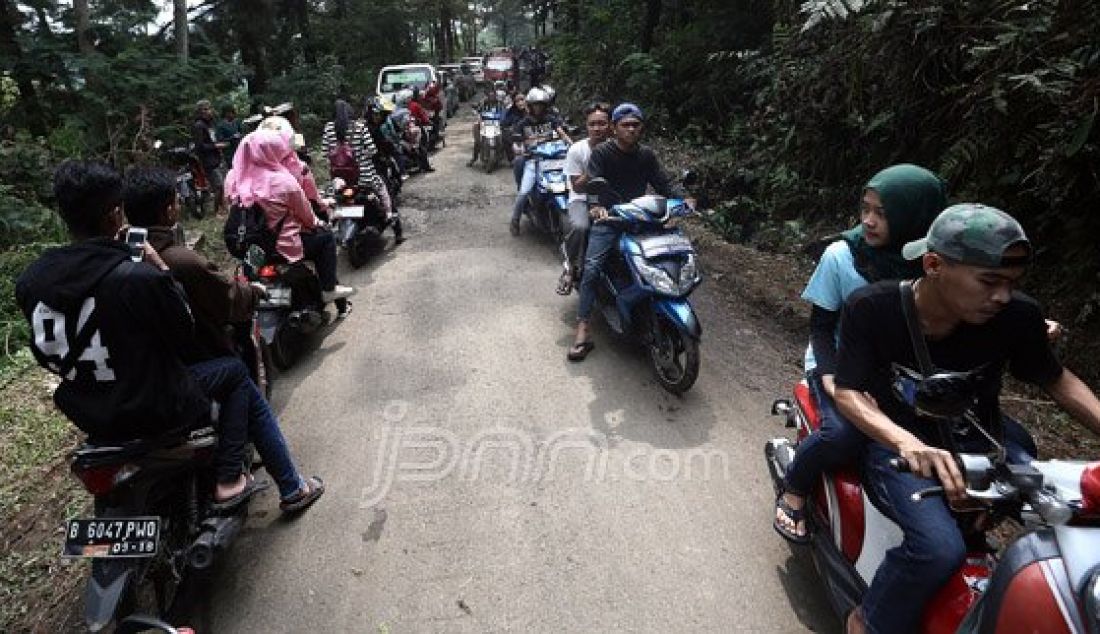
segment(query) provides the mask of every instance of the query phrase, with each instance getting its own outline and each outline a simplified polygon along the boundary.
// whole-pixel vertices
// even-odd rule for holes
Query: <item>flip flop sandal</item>
[[[280,504],[280,510],[285,514],[292,514],[303,510],[309,506],[322,496],[325,490],[325,486],[320,477],[312,476],[305,480],[307,490],[303,492],[300,490],[289,498],[283,499]]]
[[[580,344],[576,344],[572,347],[567,355],[567,360],[574,362],[579,362],[584,360],[590,352],[594,349],[595,345],[593,341],[586,341]]]
[[[568,296],[572,293],[573,287],[573,278],[569,271],[563,271],[555,291],[559,295],[564,296]]]
[[[256,494],[266,489],[270,486],[270,482],[266,481],[260,482],[250,475],[247,484],[241,492],[234,496],[228,499],[220,501],[215,501],[211,504],[210,508],[213,513],[222,514],[235,510],[250,499]]]
[[[781,493],[776,500],[776,508],[784,513],[796,527],[801,522],[806,528],[807,533],[800,535],[793,529],[789,528],[777,518],[773,521],[773,527],[778,534],[789,542],[799,545],[808,544],[811,540],[808,524],[805,514],[805,509],[794,509],[785,501]]]

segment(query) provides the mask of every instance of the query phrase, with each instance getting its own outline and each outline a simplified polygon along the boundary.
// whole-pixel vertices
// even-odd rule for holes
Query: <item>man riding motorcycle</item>
[[[569,295],[575,283],[579,282],[579,277],[590,225],[588,206],[583,187],[587,180],[586,168],[594,148],[610,138],[610,104],[598,102],[592,104],[585,109],[587,138],[570,146],[565,161],[564,173],[569,179],[570,191],[568,207],[568,225],[563,246],[564,256],[563,272],[556,291],[559,295]]]
[[[582,361],[595,346],[590,338],[588,321],[596,300],[597,285],[605,262],[616,246],[621,230],[611,225],[599,222],[608,218],[607,207],[618,201],[611,192],[616,192],[624,202],[645,194],[649,185],[659,194],[666,197],[685,198],[690,207],[695,208],[695,200],[687,197],[682,188],[672,182],[662,168],[654,152],[640,143],[644,119],[641,109],[633,103],[622,103],[612,111],[613,139],[594,148],[586,169],[588,179],[603,178],[608,181],[608,193],[602,196],[599,205],[590,209],[591,217],[596,224],[590,230],[582,276],[575,340],[566,357],[571,361]]]
[[[504,108],[497,91],[492,89],[486,90],[486,96],[475,108],[479,114],[487,112],[495,112],[502,115]],[[479,157],[481,128],[481,123],[480,119],[474,123],[472,130],[472,134],[474,142],[473,147],[473,156],[467,164],[469,166],[473,166],[477,161]]]
[[[34,333],[31,349],[40,365],[63,379],[53,395],[57,407],[94,442],[150,439],[208,424],[211,397],[221,402],[216,468],[215,510],[235,508],[261,488],[244,470],[246,445],[250,436],[281,489],[284,511],[301,510],[317,499],[325,489],[319,478],[302,479],[295,468],[274,417],[251,380],[243,363],[235,357],[204,359],[196,356],[192,315],[183,292],[149,242],[131,245],[116,239],[123,228],[122,179],[114,169],[104,164],[69,160],[55,172],[54,189],[62,217],[74,243],[49,250],[27,268],[16,282],[16,298]],[[163,179],[164,199],[178,211],[174,177],[168,172]]]
[[[545,92],[537,88],[530,90],[525,99],[530,113],[514,125],[513,138],[519,150],[524,154],[539,143],[553,139],[556,135],[568,143],[573,143],[561,124],[561,120],[548,113],[548,98]],[[535,171],[535,162],[525,160],[524,170],[520,182],[519,191],[514,204],[510,224],[510,230],[513,236],[520,234],[520,220],[530,192],[534,189],[538,176]]]
[[[911,396],[931,371],[969,372],[978,394],[971,411],[984,428],[997,429],[1001,422],[998,401],[1003,370],[1007,367],[1016,378],[1040,386],[1069,414],[1096,433],[1100,433],[1100,402],[1084,383],[1059,363],[1048,342],[1047,325],[1035,300],[1013,290],[1024,274],[1034,250],[1019,224],[1002,211],[978,204],[962,204],[945,209],[932,224],[926,237],[906,244],[901,252],[906,259],[922,261],[924,276],[915,282],[884,281],[856,290],[842,309],[835,385],[838,410],[872,440],[864,458],[865,488],[877,497],[877,506],[903,529],[903,543],[887,553],[860,605],[847,616],[847,632],[904,633],[916,628],[928,601],[963,562],[967,548],[947,502],[965,499],[965,482],[939,427],[917,408]],[[952,439],[969,451],[988,451],[989,441],[975,433],[974,438]],[[1027,458],[1018,438],[1005,438],[1005,452],[1011,462]],[[915,501],[912,494],[935,486],[938,478],[947,498],[929,497]],[[909,464],[904,473],[890,463],[899,456]]]

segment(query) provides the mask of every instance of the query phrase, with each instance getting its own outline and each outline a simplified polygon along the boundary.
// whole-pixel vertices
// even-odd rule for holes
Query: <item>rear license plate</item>
[[[147,517],[77,519],[69,520],[64,547],[63,556],[70,558],[106,558],[151,557],[157,553],[160,534],[160,517]]]
[[[540,169],[544,171],[563,170],[565,165],[565,160],[560,159],[543,160],[540,165]]]
[[[343,206],[337,207],[335,214],[337,218],[355,219],[364,218],[364,211],[365,207],[361,205],[356,206]]]
[[[291,289],[288,287],[278,287],[274,286],[266,288],[267,297],[260,302],[260,307],[282,307],[291,305]]]

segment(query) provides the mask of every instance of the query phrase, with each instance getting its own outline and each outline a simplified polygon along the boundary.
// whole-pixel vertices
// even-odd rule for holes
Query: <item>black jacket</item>
[[[213,170],[220,166],[222,161],[222,151],[217,147],[214,129],[212,123],[200,118],[196,118],[191,127],[191,139],[197,155],[205,170]]]
[[[62,361],[77,343],[86,322],[92,335],[72,370],[62,380],[53,397],[59,409],[94,440],[119,440],[156,436],[168,430],[202,422],[209,413],[209,401],[189,374],[182,359],[193,343],[193,320],[184,295],[171,276],[146,263],[131,262],[125,243],[108,239],[97,239],[49,250],[23,272],[16,282],[16,299],[33,330],[31,348],[40,366],[60,375]]]

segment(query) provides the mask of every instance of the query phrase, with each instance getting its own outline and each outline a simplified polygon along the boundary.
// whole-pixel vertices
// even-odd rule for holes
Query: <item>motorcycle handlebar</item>
[[[901,457],[891,458],[889,462],[891,468],[901,473],[910,473],[911,471],[910,465],[906,459]]]

